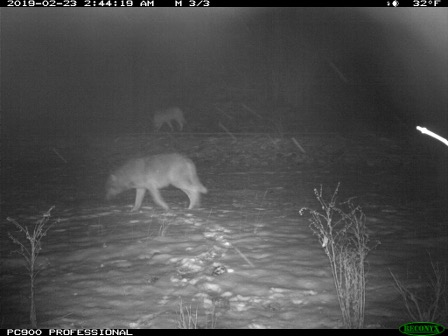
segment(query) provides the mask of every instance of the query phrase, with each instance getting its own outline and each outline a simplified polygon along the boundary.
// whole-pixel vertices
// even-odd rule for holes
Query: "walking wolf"
[[[163,110],[155,111],[153,118],[154,129],[157,133],[161,129],[164,124],[166,124],[170,127],[171,131],[175,131],[173,126],[172,121],[176,121],[179,126],[179,130],[182,131],[183,127],[186,122],[183,113],[181,109],[177,107],[174,107]]]
[[[111,174],[106,183],[106,199],[110,199],[120,193],[130,189],[136,189],[136,197],[134,206],[131,211],[139,211],[146,191],[148,189],[155,203],[165,209],[170,209],[161,196],[159,189],[172,185],[182,190],[188,197],[190,201],[188,209],[199,206],[201,193],[207,193],[207,189],[201,183],[197,175],[195,164],[188,158],[179,154],[174,153],[172,154],[163,154],[140,158],[130,160]]]

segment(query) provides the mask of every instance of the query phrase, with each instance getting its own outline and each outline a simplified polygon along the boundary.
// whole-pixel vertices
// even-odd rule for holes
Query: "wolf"
[[[182,131],[183,127],[186,122],[183,113],[181,109],[177,107],[172,107],[167,109],[163,110],[156,111],[154,114],[153,119],[154,130],[157,132],[161,129],[164,124],[166,124],[170,127],[171,131],[175,131],[172,123],[173,119],[179,126],[179,130]]]
[[[136,189],[136,197],[134,206],[130,212],[134,212],[140,209],[146,191],[148,189],[155,203],[168,211],[169,207],[162,198],[159,189],[172,185],[182,190],[188,197],[190,201],[188,209],[199,206],[201,193],[206,194],[209,190],[200,182],[196,171],[196,167],[192,160],[180,154],[174,153],[172,154],[163,154],[133,159],[130,160],[113,172],[109,177],[106,184],[106,199],[108,200],[120,193],[129,189]]]

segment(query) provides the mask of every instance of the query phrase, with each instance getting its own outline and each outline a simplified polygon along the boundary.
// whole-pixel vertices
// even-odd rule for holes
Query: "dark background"
[[[144,131],[138,127],[158,108],[173,105],[181,106],[188,115],[187,120],[194,120],[196,111],[208,114],[194,131],[214,131],[215,104],[232,101],[246,104],[265,116],[284,119],[285,131],[300,131],[300,125],[307,124],[306,131],[327,130],[343,132],[369,132],[391,136],[396,133],[424,137],[415,130],[416,125],[424,126],[444,136],[448,136],[447,98],[448,86],[448,13],[446,8],[196,8],[128,8],[124,9],[94,8],[1,8],[1,90],[2,134],[12,137],[33,134],[51,135],[117,133],[124,130]]]

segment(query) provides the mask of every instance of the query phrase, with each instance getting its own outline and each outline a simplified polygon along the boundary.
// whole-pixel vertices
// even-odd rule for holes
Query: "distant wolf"
[[[131,211],[138,211],[141,206],[146,190],[150,192],[154,202],[168,211],[169,208],[162,198],[159,189],[172,185],[182,190],[188,197],[190,201],[188,209],[199,206],[201,193],[207,193],[207,189],[201,183],[197,175],[195,164],[188,158],[179,154],[174,153],[172,154],[163,154],[140,158],[130,160],[113,172],[109,177],[106,184],[106,199],[108,200],[120,193],[129,189],[136,189],[136,197],[134,206]]]
[[[157,133],[161,129],[164,124],[166,124],[170,127],[171,131],[175,131],[172,123],[173,119],[179,126],[179,130],[182,131],[183,127],[186,122],[183,113],[181,109],[177,107],[172,107],[164,110],[160,110],[155,112],[153,118],[154,129]]]

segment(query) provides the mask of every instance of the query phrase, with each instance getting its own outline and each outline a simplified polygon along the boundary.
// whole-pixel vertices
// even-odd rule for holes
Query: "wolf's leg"
[[[172,132],[174,132],[174,128],[171,122],[171,120],[167,120],[167,122],[166,122],[169,126]]]
[[[133,208],[132,207],[131,212],[134,212],[139,210],[141,206],[146,190],[145,188],[140,188],[136,189],[136,195],[135,204]]]
[[[176,121],[179,126],[179,130],[181,131],[183,130],[183,126],[184,122],[182,119],[176,119]]]
[[[189,205],[188,209],[192,209],[195,207],[199,206],[200,200],[200,194],[197,190],[193,189],[179,188],[185,193],[186,193],[190,201],[190,205]]]
[[[169,210],[169,206],[165,203],[159,191],[156,187],[152,187],[148,188],[155,203],[157,204],[166,210]]]

